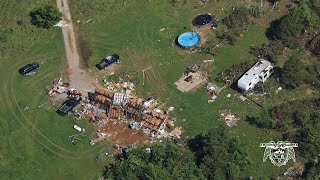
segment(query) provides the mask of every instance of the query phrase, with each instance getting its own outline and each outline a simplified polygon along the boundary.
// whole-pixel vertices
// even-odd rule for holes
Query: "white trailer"
[[[271,75],[273,71],[273,67],[269,61],[263,59],[259,59],[257,63],[253,66],[239,79],[237,84],[238,88],[239,88],[244,91],[247,91],[251,89],[259,82],[265,82],[267,78]]]

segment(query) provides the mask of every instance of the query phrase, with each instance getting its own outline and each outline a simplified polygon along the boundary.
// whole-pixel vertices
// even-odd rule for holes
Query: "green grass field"
[[[89,67],[91,71],[96,72],[94,64],[107,54],[118,53],[122,59],[120,73],[129,73],[140,71],[132,74],[133,81],[137,87],[138,93],[143,97],[150,95],[158,97],[169,106],[175,106],[174,115],[184,130],[183,137],[191,137],[200,133],[204,133],[220,121],[218,110],[228,108],[241,119],[237,127],[229,128],[229,132],[243,140],[249,149],[249,157],[252,163],[242,176],[267,177],[281,175],[291,162],[285,167],[278,168],[269,162],[263,163],[262,160],[264,148],[259,148],[259,143],[278,139],[280,134],[264,131],[248,124],[244,119],[246,115],[257,115],[264,110],[253,103],[225,98],[228,93],[235,94],[235,90],[225,89],[214,104],[207,104],[208,99],[204,87],[192,93],[183,93],[177,90],[174,83],[188,66],[213,57],[200,51],[189,56],[174,45],[174,40],[179,34],[192,29],[191,20],[195,15],[205,12],[210,12],[222,18],[236,1],[214,3],[203,7],[194,8],[190,4],[177,8],[172,7],[167,1],[154,0],[144,1],[125,0],[105,2],[93,2],[89,0],[70,0],[70,7],[72,11],[74,23],[81,42],[90,50]],[[91,147],[88,143],[94,130],[91,124],[84,121],[79,122],[70,117],[61,117],[54,112],[62,102],[52,102],[45,92],[44,87],[54,79],[64,73],[66,65],[61,29],[53,28],[49,30],[39,30],[30,25],[28,14],[30,10],[44,3],[55,3],[50,1],[33,4],[31,0],[20,2],[5,0],[0,9],[8,16],[13,16],[13,22],[8,22],[2,15],[1,23],[7,22],[9,27],[13,29],[12,37],[6,44],[13,50],[5,52],[0,62],[0,127],[0,179],[90,179],[97,178],[100,174],[108,160],[95,161],[96,155],[102,155],[110,146],[106,143],[101,143]],[[235,46],[224,45],[219,48],[213,65],[214,70],[210,76],[214,77],[233,64],[255,58],[249,54],[249,46],[261,44],[267,41],[262,27],[251,25]],[[265,105],[270,108],[275,102],[280,103],[297,96],[293,91],[284,96],[275,95],[275,89],[278,85],[275,81],[270,80],[272,95],[267,97]],[[38,72],[30,77],[21,77],[16,70],[25,64],[33,61],[44,62]],[[86,136],[76,145],[70,144],[68,136],[75,134],[72,124],[79,124],[87,129]],[[142,77],[141,70],[150,66],[154,67],[146,73],[145,86],[142,85]],[[23,27],[16,24],[18,20],[23,20]],[[264,103],[264,98],[258,98],[258,103]],[[213,35],[210,40],[216,41]],[[98,79],[106,78],[101,75]],[[166,27],[164,31],[159,30]],[[30,108],[24,111],[26,107]]]
[[[3,56],[0,60],[1,65],[0,70],[0,147],[0,179],[92,179],[99,176],[106,161],[107,160],[96,161],[95,156],[103,154],[108,147],[106,143],[93,146],[89,146],[89,140],[91,139],[93,128],[90,124],[83,121],[77,122],[71,117],[61,117],[54,111],[60,106],[61,102],[53,102],[46,94],[44,88],[46,85],[50,84],[53,79],[59,77],[66,67],[66,60],[64,54],[64,49],[61,29],[57,28],[53,28],[49,30],[41,30],[31,26],[28,14],[30,10],[47,2],[37,3],[30,1],[19,2],[10,0],[1,3],[0,8],[3,15],[1,18],[1,23],[7,25],[12,31],[5,45],[6,47],[2,49]],[[17,70],[26,64],[34,61],[43,63],[37,73],[31,76],[23,77],[19,74]],[[86,128],[86,136],[81,138],[83,141],[75,145],[70,144],[69,136],[77,133],[72,127],[74,123]],[[18,20],[22,21],[23,25],[17,25]],[[9,22],[7,17],[12,17]],[[26,106],[30,108],[25,110]]]

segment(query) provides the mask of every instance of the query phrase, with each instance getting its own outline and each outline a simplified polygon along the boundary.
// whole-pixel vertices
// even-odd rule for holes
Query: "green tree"
[[[294,8],[290,11],[288,15],[281,19],[277,29],[277,36],[278,38],[283,40],[287,46],[290,46],[294,40],[297,40],[295,38],[300,36],[307,27],[315,27],[315,28],[319,27],[319,23],[320,21],[318,16],[311,10],[308,5],[304,3],[300,3],[302,4]]]
[[[310,124],[312,125],[307,125],[301,132],[299,136],[301,137],[302,145],[304,147],[304,154],[311,159],[314,157],[316,157],[319,155],[320,143],[320,133],[318,129],[319,127],[320,129],[320,124]]]
[[[238,178],[240,173],[240,169],[239,165],[238,165],[234,163],[229,163],[228,166],[228,178],[231,179],[237,179],[237,176]]]
[[[305,176],[307,180],[320,180],[320,163],[318,163],[314,165],[309,169],[308,169]]]
[[[229,15],[224,18],[222,22],[230,29],[234,29],[238,28],[242,29],[246,27],[249,23],[249,12],[246,8],[242,7],[238,7],[240,8],[235,8]]]
[[[164,143],[152,147],[151,153],[146,153],[143,148],[132,149],[128,154],[128,159],[123,159],[121,158],[117,160],[112,164],[108,165],[105,169],[103,175],[107,179],[205,179],[199,168],[195,165],[194,156],[190,151],[181,149],[174,144],[170,143]]]
[[[194,139],[189,142],[189,146],[195,153],[197,157],[199,165],[203,173],[207,179],[218,179],[216,180],[225,179],[235,179],[239,178],[241,170],[246,169],[247,165],[250,163],[247,157],[247,149],[238,138],[232,138],[226,133],[225,125],[221,124],[208,131],[208,133],[203,135],[198,136]]]
[[[310,6],[318,15],[319,17],[320,15],[320,0],[310,0]]]
[[[313,53],[317,55],[320,55],[320,34],[319,34],[313,38],[306,44],[306,48]]]
[[[295,123],[298,124],[298,125],[303,127],[307,125],[308,121],[309,123],[311,119],[311,113],[309,108],[305,106],[303,107],[302,107],[297,111],[295,119]]]
[[[50,5],[45,5],[47,6],[42,7],[31,12],[30,11],[31,20],[32,24],[39,28],[44,28],[48,29],[50,28],[54,25],[61,19],[62,15],[60,11],[55,7]]]
[[[258,57],[264,58],[264,59],[268,60],[273,63],[277,63],[278,57],[282,54],[285,47],[281,42],[281,41],[276,40],[274,41],[270,41],[269,43],[265,43],[257,47],[255,47],[251,48],[250,53]]]
[[[297,55],[294,55],[290,57],[288,61],[286,61],[282,70],[283,71],[281,80],[287,87],[291,88],[295,88],[301,85],[303,82],[305,78],[304,68],[300,60],[301,56]]]

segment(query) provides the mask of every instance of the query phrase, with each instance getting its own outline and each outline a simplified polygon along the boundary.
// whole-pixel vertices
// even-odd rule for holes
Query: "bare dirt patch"
[[[308,96],[313,96],[317,93],[316,90],[310,88],[306,88],[305,90],[305,94]]]
[[[140,130],[134,130],[129,128],[127,123],[122,121],[117,120],[115,121],[109,120],[102,130],[101,131],[107,134],[105,140],[114,144],[117,144],[121,146],[125,146],[130,145],[137,146],[141,144],[145,144],[150,142],[150,138]]]
[[[93,84],[92,86],[93,79],[88,73],[88,72],[80,67],[80,58],[78,53],[77,50],[76,42],[72,20],[68,4],[68,0],[56,0],[58,8],[62,12],[64,21],[68,22],[68,26],[65,26],[61,27],[62,29],[65,47],[66,53],[66,57],[68,61],[68,67],[70,71],[70,73],[69,77],[72,85],[85,94],[88,92],[92,92],[94,89]]]
[[[92,53],[90,48],[90,44],[89,41],[84,38],[84,37],[81,36],[77,39],[79,39],[79,48],[81,56],[83,66],[86,68],[90,67],[89,66],[89,59]]]

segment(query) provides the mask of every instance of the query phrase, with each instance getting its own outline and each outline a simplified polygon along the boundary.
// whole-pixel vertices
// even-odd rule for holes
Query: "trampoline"
[[[205,14],[202,14],[197,16],[193,21],[193,25],[196,26],[200,26],[205,25],[211,22],[213,18],[211,14],[209,13]]]
[[[191,32],[187,32],[182,34],[178,37],[178,41],[177,39],[179,45],[184,48],[191,48],[197,45],[200,41],[200,37],[197,33]]]

